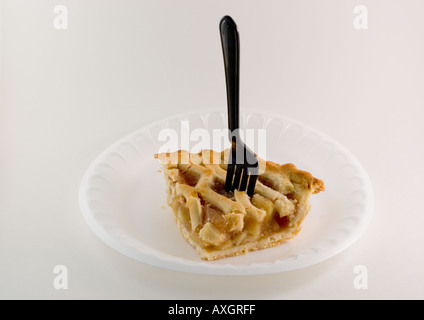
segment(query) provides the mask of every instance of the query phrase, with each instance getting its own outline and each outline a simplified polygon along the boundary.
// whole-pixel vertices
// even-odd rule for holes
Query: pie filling
[[[294,174],[292,178],[287,173],[271,172],[259,176],[253,196],[249,197],[245,191],[226,192],[224,187],[226,168],[223,164],[216,165],[212,170],[201,164],[183,165],[179,164],[164,164],[166,181],[168,186],[168,203],[174,212],[179,228],[188,242],[194,246],[201,257],[210,260],[274,246],[294,236],[299,231],[301,222],[309,210],[309,197],[311,193],[316,193],[324,189],[322,181],[314,178],[308,173]],[[292,167],[288,172],[303,172]]]

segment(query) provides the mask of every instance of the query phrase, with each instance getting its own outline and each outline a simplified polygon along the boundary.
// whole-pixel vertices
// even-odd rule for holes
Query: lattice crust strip
[[[260,159],[260,172],[253,196],[249,197],[246,192],[227,193],[224,189],[228,155],[229,150],[219,152],[204,150],[196,155],[185,151],[158,154],[154,155],[162,164],[167,185],[168,202],[174,213],[178,227],[185,239],[194,247],[201,258],[211,260],[242,254],[251,251],[275,246],[293,237],[299,232],[301,224],[308,213],[310,208],[309,198],[312,194],[324,191],[324,183],[307,172],[299,170],[292,164],[281,165]]]

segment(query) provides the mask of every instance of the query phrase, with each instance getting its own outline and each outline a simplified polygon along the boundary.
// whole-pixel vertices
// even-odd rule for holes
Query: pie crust
[[[302,222],[310,210],[309,195],[324,191],[324,183],[307,172],[299,170],[292,164],[286,164],[280,165],[270,161],[259,160],[261,170],[255,188],[253,196],[249,197],[245,191],[225,192],[224,188],[229,150],[218,152],[204,149],[200,153],[194,154],[181,150],[173,153],[163,153],[154,155],[162,164],[167,187],[167,202],[172,209],[179,229],[185,239],[191,244],[202,259],[213,260],[247,253],[247,252],[275,246],[295,236],[300,230]]]

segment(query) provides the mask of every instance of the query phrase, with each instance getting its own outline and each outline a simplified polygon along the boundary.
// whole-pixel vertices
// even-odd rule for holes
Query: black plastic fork
[[[239,37],[236,24],[230,16],[226,16],[221,19],[220,28],[221,41],[224,59],[227,94],[227,107],[229,131],[229,138],[231,142],[231,147],[229,156],[225,186],[225,191],[232,192],[236,189],[240,191],[247,191],[248,196],[253,196],[259,168],[258,158],[245,144],[241,139],[239,129],[239,62],[240,58],[239,51]]]

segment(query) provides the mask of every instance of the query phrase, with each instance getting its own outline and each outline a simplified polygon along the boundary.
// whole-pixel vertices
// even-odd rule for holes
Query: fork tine
[[[258,176],[255,174],[250,174],[249,184],[248,186],[247,193],[251,198],[253,195],[257,179]]]
[[[239,190],[241,191],[245,191],[246,189],[249,176],[249,173],[247,168],[244,168],[240,185]]]
[[[239,165],[236,166],[235,174],[233,182],[231,189],[231,191],[234,191],[235,189],[239,189],[240,182],[242,174],[243,167]]]
[[[225,190],[226,192],[230,192],[232,188],[233,177],[234,175],[235,164],[233,163],[228,163],[227,167],[227,171],[225,185]]]

